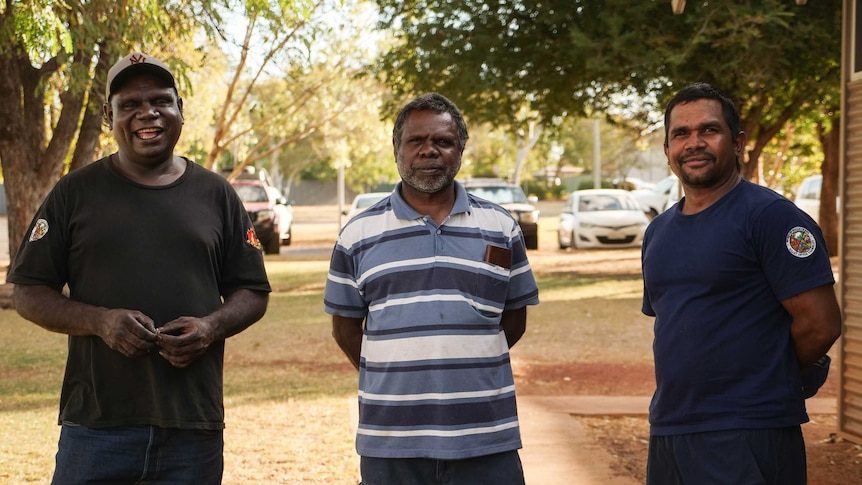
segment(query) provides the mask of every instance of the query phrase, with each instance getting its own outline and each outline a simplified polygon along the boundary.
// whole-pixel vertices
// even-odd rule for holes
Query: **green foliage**
[[[31,1],[26,9],[13,8],[11,12],[14,18],[14,33],[23,38],[29,56],[35,60],[57,55],[59,52],[72,53],[72,39],[61,18],[53,8],[58,3],[48,0]]]
[[[568,193],[564,185],[558,185],[550,183],[546,180],[530,179],[525,181],[521,184],[526,194],[529,196],[535,195],[540,200],[563,200]]]
[[[713,83],[731,94],[741,109],[755,162],[761,149],[788,120],[834,108],[838,93],[841,11],[838,2],[809,2],[801,7],[787,0],[689,2],[683,15],[673,15],[668,1],[578,0],[567,2],[511,2],[499,0],[377,0],[383,14],[381,25],[392,29],[396,42],[382,57],[379,69],[397,94],[437,90],[452,98],[472,119],[516,126],[518,112],[525,105],[550,127],[554,118],[584,115],[595,110],[624,109],[629,120],[646,128],[655,121],[654,113],[679,87],[698,80]],[[647,101],[641,106],[631,106],[633,97]]]

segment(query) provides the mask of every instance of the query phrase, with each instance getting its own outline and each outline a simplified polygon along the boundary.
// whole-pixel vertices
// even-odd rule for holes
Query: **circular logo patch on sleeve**
[[[806,258],[814,253],[816,246],[816,240],[810,230],[803,227],[797,226],[790,230],[786,237],[786,246],[790,253],[799,258]]]
[[[36,222],[32,230],[31,234],[29,238],[29,243],[40,239],[47,234],[49,227],[47,220],[39,218]]]

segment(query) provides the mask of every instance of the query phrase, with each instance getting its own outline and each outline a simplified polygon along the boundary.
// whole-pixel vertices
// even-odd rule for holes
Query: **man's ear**
[[[743,156],[747,141],[747,136],[744,131],[740,131],[734,141],[736,154],[739,156]]]
[[[183,99],[180,97],[177,98],[177,105],[179,110],[180,116],[181,124],[184,124],[184,122]]]
[[[110,131],[112,129],[112,123],[113,115],[111,107],[110,102],[103,104],[103,123],[107,125]]]

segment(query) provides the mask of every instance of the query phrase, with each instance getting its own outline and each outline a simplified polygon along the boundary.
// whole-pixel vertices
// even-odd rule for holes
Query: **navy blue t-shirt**
[[[655,317],[654,357],[657,388],[650,406],[651,434],[668,435],[720,430],[781,427],[801,424],[808,421],[799,376],[799,367],[790,332],[792,318],[780,302],[818,286],[835,284],[823,235],[816,223],[787,199],[769,189],[743,180],[727,195],[699,214],[683,215],[679,210],[685,199],[652,221],[646,232],[642,250],[644,281],[643,313]]]

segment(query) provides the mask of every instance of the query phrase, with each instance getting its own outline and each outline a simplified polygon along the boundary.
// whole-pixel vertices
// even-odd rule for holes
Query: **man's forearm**
[[[334,339],[346,356],[357,370],[360,368],[362,337],[362,325],[363,319],[350,318],[337,316],[333,316],[332,334]]]
[[[47,286],[41,285],[16,285],[13,290],[13,301],[17,312],[24,318],[50,331],[76,336],[98,335],[98,325],[107,309],[75,301]]]
[[[224,340],[241,332],[262,318],[267,310],[269,294],[265,292],[245,289],[239,289],[228,296],[223,304],[218,310],[203,318],[211,323],[213,330],[212,341]]]

